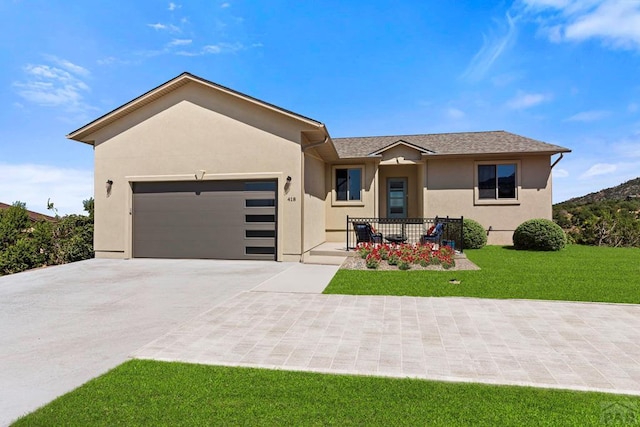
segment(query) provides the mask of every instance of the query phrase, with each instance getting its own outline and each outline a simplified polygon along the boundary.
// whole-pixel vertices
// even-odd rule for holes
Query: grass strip
[[[608,394],[522,387],[438,382],[433,381],[325,374],[134,360],[125,363],[17,421],[15,426],[42,426],[185,425],[191,426],[206,425],[435,425],[536,425],[598,425],[605,418],[619,416],[621,411],[631,417],[640,407],[640,398]]]
[[[339,270],[324,292],[330,294],[432,296],[458,296],[506,299],[528,299],[627,303],[640,304],[640,248],[618,248],[572,245],[561,251],[552,252],[516,251],[509,247],[489,246],[482,249],[464,251],[468,258],[480,267],[480,271],[411,271]],[[448,283],[453,279],[459,280],[460,284]]]

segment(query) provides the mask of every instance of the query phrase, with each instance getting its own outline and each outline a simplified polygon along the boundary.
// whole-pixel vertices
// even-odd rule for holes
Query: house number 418
[[[291,202],[295,202],[296,201],[296,197],[289,197],[288,196],[287,201]]]

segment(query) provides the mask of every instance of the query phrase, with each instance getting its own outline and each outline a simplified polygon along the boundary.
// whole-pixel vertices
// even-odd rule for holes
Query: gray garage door
[[[277,213],[276,181],[195,181],[191,182],[157,182],[133,183],[133,256],[144,258],[250,259],[275,259],[277,239],[276,233]]]

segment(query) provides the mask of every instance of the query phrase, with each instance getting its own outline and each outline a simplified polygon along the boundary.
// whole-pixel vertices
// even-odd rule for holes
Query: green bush
[[[55,222],[42,221],[34,222],[30,220],[24,203],[17,202],[8,209],[0,210],[0,276],[47,265],[55,265],[87,259],[94,257],[93,244],[93,199],[83,201],[85,209],[90,216],[78,215],[67,215],[63,217],[56,216]]]
[[[544,219],[533,219],[524,222],[518,226],[514,232],[513,236],[514,248],[522,250],[556,251],[565,247],[567,240],[566,236],[562,228],[550,220]]]
[[[43,265],[38,259],[38,253],[34,244],[33,240],[26,237],[19,237],[13,245],[9,246],[6,250],[0,252],[0,275],[16,273]]]
[[[486,232],[482,225],[476,221],[469,219],[465,218],[463,221],[463,241],[464,249],[479,249],[485,246],[487,242],[487,237]]]
[[[91,217],[79,215],[67,215],[59,220],[54,227],[52,235],[53,239],[52,258],[52,263],[57,264],[61,264],[78,261],[94,257],[93,244],[93,220]]]
[[[0,210],[0,251],[4,251],[17,242],[21,235],[29,226],[29,218],[24,203],[18,202],[14,202],[12,206],[5,210]]]

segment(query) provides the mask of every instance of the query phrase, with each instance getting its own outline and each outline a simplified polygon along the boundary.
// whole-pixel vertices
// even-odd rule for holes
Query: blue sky
[[[333,137],[495,130],[501,129],[573,149],[554,169],[554,202],[616,185],[640,174],[640,0],[615,0],[417,1],[320,2],[280,1],[135,1],[131,2],[0,0],[0,99],[0,202],[25,201],[30,209],[44,212],[49,197],[62,214],[82,211],[82,200],[92,196],[93,147],[65,139],[67,133],[185,71],[189,72],[325,123]]]

